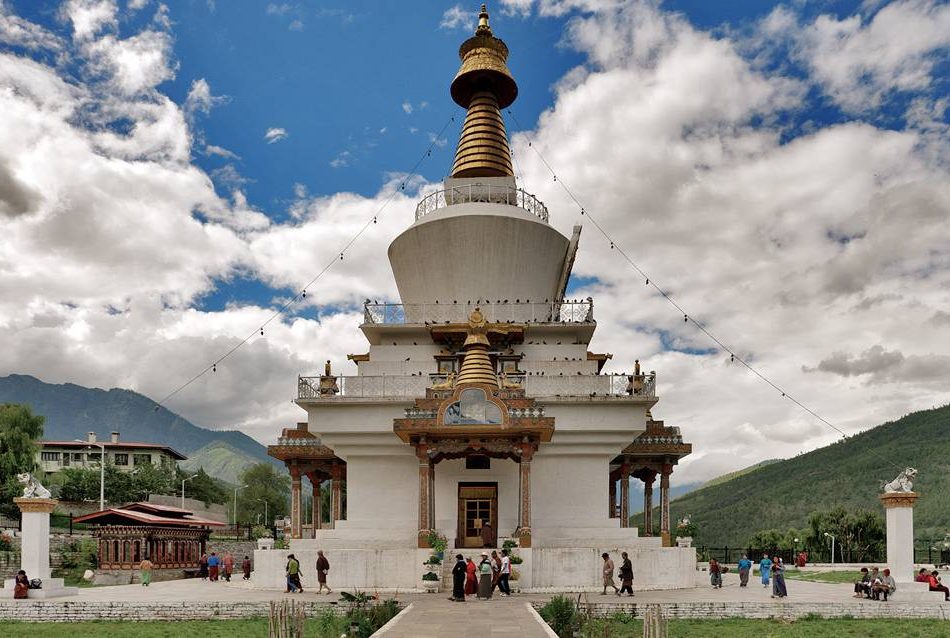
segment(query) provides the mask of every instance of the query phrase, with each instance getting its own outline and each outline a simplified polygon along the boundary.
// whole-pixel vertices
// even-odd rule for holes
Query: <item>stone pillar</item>
[[[519,463],[520,476],[519,523],[518,527],[519,547],[531,548],[531,486],[530,482],[531,472],[531,463],[534,449],[525,443],[522,450],[522,454]]]
[[[291,500],[291,539],[298,539],[302,537],[302,526],[301,521],[302,513],[301,492],[302,488],[301,483],[301,473],[294,464],[291,468],[292,487]]]
[[[21,511],[22,528],[21,561],[21,567],[26,573],[30,579],[39,578],[45,581],[51,577],[49,558],[50,515],[53,511],[58,501],[50,498],[14,498],[15,503]]]
[[[644,529],[643,536],[652,537],[654,526],[653,523],[653,486],[655,479],[655,475],[651,472],[644,480],[644,501],[643,505],[644,511]]]
[[[887,563],[896,582],[901,583],[909,583],[914,581],[914,539],[913,508],[919,495],[913,492],[889,492],[880,495],[880,499],[886,511],[886,543]]]
[[[629,467],[626,463],[621,466],[620,491],[620,524],[621,528],[625,528],[629,527],[629,482],[630,474]]]
[[[342,483],[343,467],[339,465],[333,465],[331,468],[331,510],[330,523],[329,527],[333,529],[337,520],[341,520],[342,516]]]
[[[423,548],[428,547],[427,534],[434,527],[430,519],[431,509],[432,465],[428,457],[426,444],[421,444],[416,447],[416,453],[418,460],[419,481],[418,512],[418,547]]]
[[[609,505],[608,514],[609,518],[616,518],[616,481],[608,474],[609,484],[609,489],[608,500]]]
[[[310,477],[312,488],[312,537],[316,539],[316,531],[322,527],[322,500],[321,481],[315,474]]]
[[[661,504],[660,505],[660,532],[663,546],[667,547],[671,546],[670,521],[669,479],[672,469],[670,466],[664,465],[661,472],[660,493]]]

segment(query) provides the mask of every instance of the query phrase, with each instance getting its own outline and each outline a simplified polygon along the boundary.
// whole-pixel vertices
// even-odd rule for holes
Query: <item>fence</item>
[[[228,540],[235,541],[246,541],[255,540],[252,533],[253,525],[247,524],[233,524],[223,527],[212,528],[211,538],[214,540],[224,541]]]
[[[701,560],[715,559],[721,563],[729,564],[736,563],[744,554],[756,563],[764,553],[771,557],[779,556],[786,564],[793,564],[799,552],[804,550],[808,553],[807,563],[886,563],[886,551],[883,546],[877,551],[865,553],[859,557],[843,552],[840,547],[835,547],[835,556],[832,561],[830,546],[818,551],[807,550],[803,547],[794,549],[709,547],[704,545],[696,547],[698,555]],[[916,539],[914,550],[914,563],[941,565],[950,564],[950,547],[944,547],[944,539],[934,540]]]

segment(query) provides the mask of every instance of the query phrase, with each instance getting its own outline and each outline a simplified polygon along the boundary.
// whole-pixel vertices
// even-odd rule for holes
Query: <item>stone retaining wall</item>
[[[646,607],[659,604],[665,617],[669,619],[725,619],[730,618],[795,620],[806,616],[817,615],[826,618],[852,617],[857,618],[927,618],[950,619],[950,606],[945,604],[913,603],[896,604],[886,603],[861,604],[847,603],[793,603],[717,602],[696,602],[692,603],[652,603],[641,605],[634,603],[581,603],[581,610],[589,610],[593,616],[605,618],[617,613],[625,613],[641,618]],[[533,607],[539,611],[546,603],[534,602]]]
[[[270,609],[270,602],[233,602],[191,601],[171,603],[150,602],[56,601],[31,600],[27,601],[0,601],[0,620],[13,620],[29,622],[71,622],[101,620],[145,621],[156,620],[198,620],[231,619],[254,617],[268,617]],[[343,613],[344,608],[321,602],[296,601],[299,606],[303,607],[308,618],[319,615],[330,608],[336,613]]]

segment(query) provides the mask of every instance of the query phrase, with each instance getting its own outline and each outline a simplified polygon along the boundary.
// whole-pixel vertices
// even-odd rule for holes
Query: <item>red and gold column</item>
[[[643,536],[652,536],[654,527],[653,524],[653,487],[655,479],[655,474],[651,472],[644,479],[644,525]]]
[[[519,547],[531,548],[531,465],[534,449],[533,445],[526,443],[522,445],[522,452],[519,463],[520,476],[519,527],[518,525]]]
[[[342,488],[343,466],[334,464],[331,468],[331,514],[329,528],[335,528],[336,520],[341,520],[342,516]]]
[[[302,527],[301,518],[302,514],[301,495],[301,473],[299,467],[294,463],[290,468],[290,472],[292,480],[291,507],[291,538],[298,539],[302,537]]]
[[[660,492],[660,497],[661,501],[660,508],[660,533],[663,545],[667,547],[672,545],[670,530],[670,506],[669,489],[670,485],[669,480],[672,470],[672,466],[668,464],[664,464],[661,471]]]
[[[620,488],[620,525],[623,529],[629,527],[629,498],[630,468],[628,464],[624,463],[621,467]]]

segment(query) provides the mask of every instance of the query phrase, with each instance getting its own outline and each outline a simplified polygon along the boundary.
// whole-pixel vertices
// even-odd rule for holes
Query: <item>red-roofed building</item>
[[[75,467],[82,468],[98,467],[101,453],[99,445],[105,445],[106,463],[111,463],[119,470],[129,472],[145,464],[174,466],[177,462],[186,459],[185,455],[168,446],[150,442],[131,442],[121,441],[117,431],[112,431],[109,441],[98,441],[95,433],[89,432],[85,441],[39,441],[40,450],[36,459],[40,469],[48,474],[57,472],[65,468]]]
[[[97,584],[110,578],[118,582],[131,582],[141,561],[147,557],[154,565],[153,579],[158,580],[181,578],[186,570],[197,569],[200,556],[205,552],[211,527],[225,526],[221,522],[199,518],[189,510],[146,502],[139,502],[117,507],[113,507],[76,518],[74,522],[92,524],[98,545]]]

